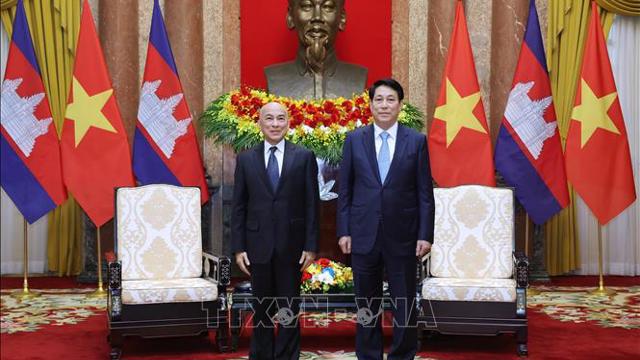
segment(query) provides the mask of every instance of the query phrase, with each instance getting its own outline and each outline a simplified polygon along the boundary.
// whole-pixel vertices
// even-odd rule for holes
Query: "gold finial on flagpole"
[[[40,296],[40,294],[29,289],[28,280],[28,224],[27,220],[23,217],[24,225],[24,241],[23,249],[24,247],[23,266],[23,288],[13,293],[12,296],[22,299],[34,298]]]
[[[97,263],[98,271],[97,269],[98,279],[98,288],[88,296],[92,297],[106,297],[106,292],[103,287],[102,270],[102,262],[101,245],[100,226],[96,227],[97,237]]]
[[[617,293],[612,289],[604,287],[603,271],[603,267],[602,232],[602,226],[598,221],[598,259],[599,281],[599,285],[596,289],[589,291],[589,294],[597,296],[611,296]]]
[[[525,255],[526,255],[528,259],[530,255],[529,252],[529,245],[530,241],[529,230],[529,217],[528,213],[525,213]],[[532,296],[539,295],[540,291],[534,288],[530,287],[530,284],[527,290],[527,297]]]

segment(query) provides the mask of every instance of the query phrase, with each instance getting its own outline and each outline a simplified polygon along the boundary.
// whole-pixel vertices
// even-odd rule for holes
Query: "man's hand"
[[[300,270],[301,272],[305,270],[315,259],[316,255],[315,252],[307,251],[303,251],[301,257],[299,261],[299,264],[303,264]]]
[[[420,258],[424,257],[431,249],[431,243],[425,240],[418,240],[417,242],[416,251],[416,255],[419,259]]]
[[[339,240],[338,244],[343,254],[350,254],[351,252],[351,237],[349,236],[342,236]]]
[[[235,256],[236,263],[241,270],[241,271],[250,276],[251,275],[249,270],[247,269],[250,265],[250,263],[246,252],[237,252]]]

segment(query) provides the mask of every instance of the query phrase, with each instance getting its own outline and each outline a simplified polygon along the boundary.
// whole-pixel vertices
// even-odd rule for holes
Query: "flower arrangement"
[[[353,292],[353,274],[351,268],[337,262],[324,258],[320,258],[306,268],[302,275],[301,289],[301,293],[306,294],[331,293],[349,293]]]
[[[236,90],[221,96],[210,104],[201,117],[201,122],[207,137],[214,137],[217,142],[231,145],[236,152],[249,148],[264,140],[258,124],[260,107],[269,102],[274,101],[282,103],[288,110],[290,117],[290,128],[286,138],[290,141],[312,150],[317,157],[332,165],[338,164],[341,158],[342,147],[347,132],[359,127],[367,125],[372,121],[368,95],[364,92],[349,99],[344,98],[315,100],[300,100],[272,95],[262,90],[245,87]],[[423,127],[423,114],[414,106],[405,102],[399,116],[399,122],[420,131]]]

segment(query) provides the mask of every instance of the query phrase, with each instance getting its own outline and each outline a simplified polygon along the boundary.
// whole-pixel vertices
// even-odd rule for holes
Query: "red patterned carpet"
[[[529,299],[529,359],[640,359],[640,277],[612,277],[606,279],[605,283],[619,292],[613,298],[595,298],[586,296],[584,291],[596,283],[596,277],[564,277],[555,279],[550,283],[536,286],[544,292]],[[1,359],[108,359],[107,326],[103,300],[95,300],[85,296],[91,289],[64,278],[35,278],[30,281],[32,288],[46,289],[40,298],[23,303],[9,296],[9,289],[21,287],[21,278],[1,278]],[[304,321],[317,327],[303,329],[301,359],[354,359],[354,325],[352,317],[346,314],[327,317],[309,314]],[[515,342],[512,336],[504,335],[496,337],[439,336],[425,341],[417,359],[453,360],[518,359],[515,353]],[[152,340],[130,339],[125,346],[123,359],[247,359],[248,334],[243,332],[238,353],[218,354],[210,337]],[[386,336],[387,346],[391,339]]]

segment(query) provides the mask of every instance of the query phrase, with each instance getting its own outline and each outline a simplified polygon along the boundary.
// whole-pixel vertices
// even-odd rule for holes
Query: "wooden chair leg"
[[[122,353],[123,341],[123,337],[118,333],[112,333],[108,335],[108,340],[110,344],[111,349],[110,352],[110,359],[113,360],[119,360],[121,357]]]
[[[230,330],[231,342],[231,351],[237,351],[243,318],[242,320],[242,312],[237,309],[232,309],[231,312],[230,324],[231,324]]]
[[[113,347],[112,345],[110,353],[110,359],[113,360],[120,360],[121,358],[122,353],[122,349],[118,347]]]
[[[528,339],[527,328],[522,328],[517,331],[516,334],[517,348],[517,352],[519,356],[527,356],[528,354],[528,350],[527,341]]]
[[[220,324],[218,329],[216,331],[216,342],[218,349],[219,353],[225,353],[230,351],[229,341],[228,328],[227,324]]]

